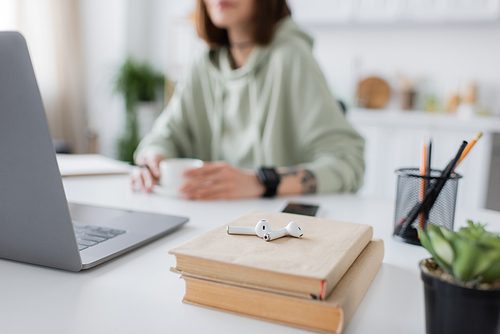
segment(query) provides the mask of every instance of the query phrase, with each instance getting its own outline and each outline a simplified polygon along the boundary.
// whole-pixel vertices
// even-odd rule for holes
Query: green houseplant
[[[165,83],[165,76],[161,73],[155,71],[151,65],[147,62],[140,63],[129,56],[123,65],[119,69],[114,82],[114,91],[124,96],[126,110],[125,131],[118,141],[117,150],[118,159],[124,161],[133,162],[133,154],[140,140],[138,124],[137,106],[139,102],[148,102],[155,101],[159,98],[163,91]]]
[[[477,333],[485,334],[492,333],[500,333],[500,238],[498,234],[486,231],[485,226],[468,221],[468,226],[462,228],[457,232],[450,231],[443,227],[428,224],[426,230],[418,229],[421,243],[431,254],[433,258],[424,260],[420,264],[424,288],[426,308],[426,326],[427,334],[438,333],[442,334]]]

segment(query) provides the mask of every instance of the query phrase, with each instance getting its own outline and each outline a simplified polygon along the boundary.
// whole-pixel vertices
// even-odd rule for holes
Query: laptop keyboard
[[[101,243],[113,238],[119,235],[126,233],[127,231],[96,226],[94,225],[88,225],[76,222],[73,222],[76,237],[78,245],[79,251],[83,250]]]

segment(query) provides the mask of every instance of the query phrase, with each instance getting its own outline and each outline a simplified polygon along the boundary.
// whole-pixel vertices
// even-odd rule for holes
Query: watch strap
[[[266,187],[266,191],[262,197],[272,197],[276,196],[278,186],[280,182],[280,176],[277,172],[275,168],[269,167],[259,167],[257,170],[257,175],[260,182]]]

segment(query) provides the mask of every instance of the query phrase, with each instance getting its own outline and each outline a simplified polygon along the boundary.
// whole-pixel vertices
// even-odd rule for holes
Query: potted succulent
[[[431,254],[433,258],[424,260],[420,263],[421,275],[424,283],[426,323],[426,330],[427,334],[491,333],[500,333],[500,236],[496,233],[487,232],[484,225],[478,224],[468,221],[468,226],[462,228],[457,232],[450,231],[443,227],[428,224],[426,230],[418,229],[421,243]]]
[[[150,102],[158,101],[161,97],[165,84],[165,76],[155,70],[148,62],[140,63],[129,57],[120,68],[115,79],[114,86],[115,92],[122,94],[125,100],[126,113],[125,130],[122,136],[118,141],[118,159],[124,161],[133,162],[133,154],[140,140],[140,126],[138,118],[138,106],[140,102]]]

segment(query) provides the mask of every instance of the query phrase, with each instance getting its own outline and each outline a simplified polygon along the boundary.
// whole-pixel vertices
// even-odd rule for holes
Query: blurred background
[[[359,193],[368,196],[393,198],[395,194],[395,168],[419,166],[421,137],[430,135],[433,139],[433,168],[442,169],[455,153],[462,140],[471,140],[479,130],[485,134],[457,171],[464,175],[459,186],[458,206],[500,210],[500,0],[289,0],[293,19],[315,39],[314,54],[335,96],[347,106],[346,117],[365,138],[367,167],[364,186]],[[155,118],[167,103],[177,81],[192,57],[204,45],[197,38],[192,17],[195,1],[188,0],[0,0],[0,30],[19,30],[26,36],[57,151],[67,153],[96,153],[127,161],[136,141],[147,132]],[[138,87],[149,87],[147,91],[139,92]]]

